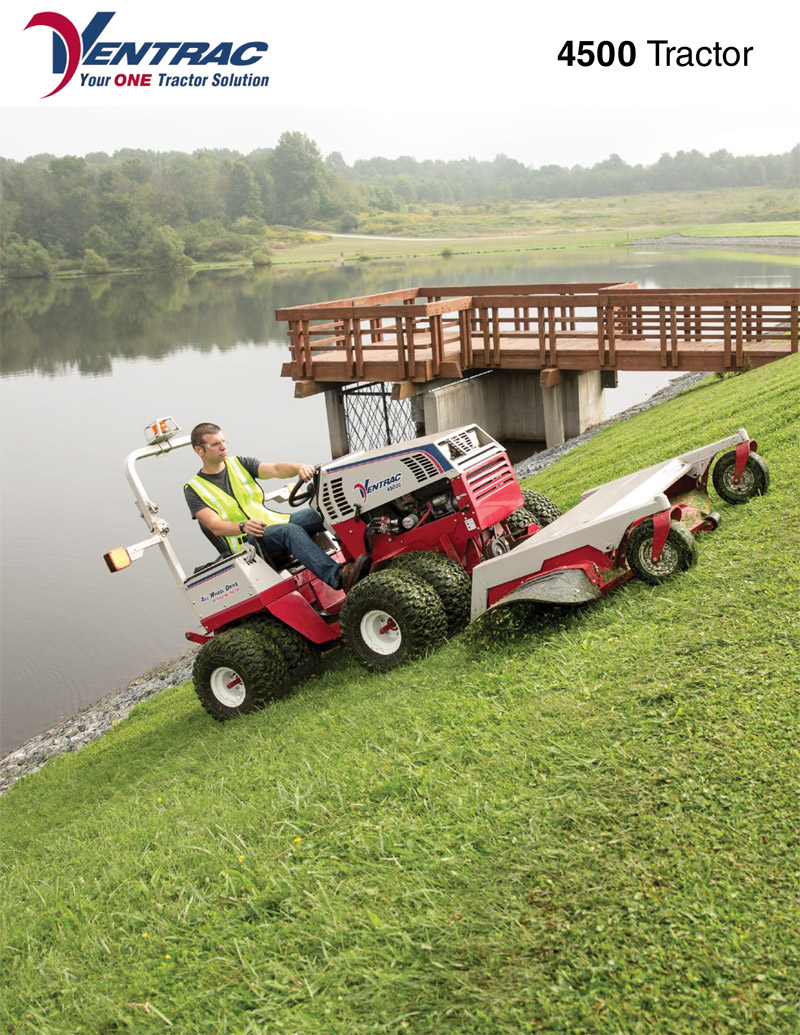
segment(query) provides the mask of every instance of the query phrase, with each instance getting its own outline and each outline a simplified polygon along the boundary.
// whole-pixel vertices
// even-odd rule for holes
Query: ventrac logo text
[[[65,16],[50,10],[33,15],[25,28],[40,26],[53,30],[52,72],[64,75],[57,86],[45,96],[49,97],[63,89],[72,79],[79,66],[129,66],[176,66],[183,63],[204,68],[209,72],[215,66],[248,66],[260,61],[269,44],[262,41],[252,41],[240,44],[224,43],[166,41],[120,42],[118,37],[109,42],[99,39],[116,12],[97,12],[82,32]],[[131,84],[150,85],[151,72]],[[134,76],[125,76],[125,80],[133,80]]]
[[[384,489],[388,492],[396,491],[401,488],[402,482],[402,474],[398,473],[389,477],[376,482],[371,482],[367,477],[364,483],[357,483],[353,486],[361,495],[362,501],[366,501],[368,495],[380,489]]]

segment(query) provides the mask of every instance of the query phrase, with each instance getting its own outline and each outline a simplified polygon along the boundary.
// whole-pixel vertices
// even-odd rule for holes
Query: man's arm
[[[258,469],[258,477],[262,479],[271,478],[285,479],[295,477],[299,477],[302,481],[307,482],[313,477],[314,467],[305,463],[282,462],[278,463],[260,462]]]
[[[198,521],[213,534],[222,537],[239,536],[242,532],[238,522],[222,520],[213,509],[207,507],[197,511],[195,516]],[[266,526],[262,520],[249,518],[244,523],[243,532],[257,536],[263,535]]]

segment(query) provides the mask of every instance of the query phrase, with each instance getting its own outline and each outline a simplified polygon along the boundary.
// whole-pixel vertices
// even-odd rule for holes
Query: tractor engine
[[[505,449],[475,424],[439,435],[433,435],[372,451],[349,455],[320,468],[315,505],[339,540],[345,553],[352,558],[369,551],[376,565],[401,553],[431,549],[449,555],[468,571],[485,558],[498,555],[509,549],[505,519],[523,504],[522,493]]]

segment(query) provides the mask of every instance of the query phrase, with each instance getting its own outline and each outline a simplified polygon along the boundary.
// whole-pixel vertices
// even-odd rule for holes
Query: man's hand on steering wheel
[[[316,488],[314,481],[318,468],[307,464],[300,464],[298,468],[298,480],[291,488],[288,499],[288,504],[293,507],[298,507],[307,503],[312,499],[315,494]]]

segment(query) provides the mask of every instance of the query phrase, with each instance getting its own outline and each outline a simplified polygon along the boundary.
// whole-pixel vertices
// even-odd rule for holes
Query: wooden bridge
[[[444,378],[458,378],[484,370],[544,371],[543,380],[562,371],[726,371],[760,366],[798,351],[798,307],[800,292],[790,289],[640,289],[635,282],[451,287],[422,287],[281,309],[275,315],[288,323],[291,357],[281,373],[296,380],[295,395],[304,396],[337,384],[360,382],[410,382],[418,385]]]

